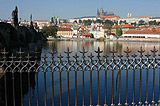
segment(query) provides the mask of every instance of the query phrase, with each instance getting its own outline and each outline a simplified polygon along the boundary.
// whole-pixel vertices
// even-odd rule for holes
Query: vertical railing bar
[[[37,86],[36,84],[37,88],[37,106],[39,106],[39,95],[38,82],[38,72],[36,72],[36,78]]]
[[[104,106],[108,105],[107,104],[107,70],[105,70],[105,105]]]
[[[112,70],[112,102],[111,106],[114,106],[114,70]]]
[[[97,100],[97,104],[98,102],[97,106],[99,106],[99,69],[98,71],[97,77],[98,79],[98,91]]]
[[[128,68],[126,71],[126,101],[125,105],[128,105]]]
[[[29,106],[31,106],[31,96],[30,83],[30,72],[28,70],[28,84],[29,96]]]
[[[135,104],[135,69],[133,69],[133,96],[132,105],[134,106]]]
[[[155,69],[154,67],[153,74],[153,95],[152,100],[152,104],[155,104],[154,97],[155,99]]]
[[[70,89],[69,84],[69,71],[67,71],[67,75],[68,87],[68,106],[70,106],[70,96],[69,87]]]
[[[47,106],[47,100],[46,87],[46,72],[44,72],[44,96],[45,106]]]
[[[75,70],[75,106],[77,106],[77,70]]]
[[[90,106],[92,106],[92,70],[90,70]]]
[[[5,106],[9,106],[7,104],[7,86],[6,75],[7,73],[4,74],[4,78],[5,90]]]
[[[159,99],[158,103],[160,104],[160,70],[159,73]]]
[[[21,106],[23,106],[23,97],[22,84],[22,72],[20,72],[20,86],[21,98]]]
[[[146,99],[145,103],[147,106],[148,102],[148,69],[147,67],[147,71],[146,80]]]
[[[61,71],[60,73],[60,106],[62,106],[62,88],[61,75]]]
[[[52,72],[52,106],[54,106],[54,72]]]
[[[13,86],[12,84],[13,88],[13,106],[16,106],[15,101],[15,91],[14,78],[14,72],[12,72],[12,82]]]
[[[121,102],[121,70],[118,71],[120,71],[119,78],[119,101],[118,105],[121,106],[122,105]]]
[[[142,94],[141,96],[142,88],[142,69],[140,67],[140,91],[139,100],[139,104],[140,106],[142,104],[141,99]]]
[[[83,106],[85,106],[85,91],[84,78],[84,70],[83,72]]]

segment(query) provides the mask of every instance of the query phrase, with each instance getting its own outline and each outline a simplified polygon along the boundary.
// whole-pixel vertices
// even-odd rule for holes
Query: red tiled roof
[[[160,34],[160,29],[158,28],[153,28],[152,30],[148,29],[140,30],[129,30],[126,32],[124,33],[127,34]]]
[[[153,17],[150,19],[160,19],[160,17]]]
[[[112,15],[110,16],[102,16],[98,18],[120,18],[120,16],[116,15]]]
[[[70,28],[59,28],[56,30],[61,31],[74,31]]]
[[[111,27],[114,28],[118,28],[116,27],[125,28],[136,28],[132,25],[128,24],[123,24],[119,25],[115,25]]]
[[[137,16],[133,17],[121,17],[121,19],[130,18],[153,18],[150,16]]]

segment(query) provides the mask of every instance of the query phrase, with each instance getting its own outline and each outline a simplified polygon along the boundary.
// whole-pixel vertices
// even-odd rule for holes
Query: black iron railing
[[[56,51],[49,51],[50,56],[44,55],[41,61],[38,60],[38,52],[35,52],[34,58],[28,53],[26,57],[21,49],[16,55],[7,56],[8,52],[4,51],[2,54],[2,59],[0,62],[0,66],[2,69],[1,73],[4,73],[4,98],[5,96],[4,102],[5,106],[11,106],[7,104],[12,101],[13,106],[16,106],[16,102],[15,85],[16,82],[15,77],[17,73],[20,78],[19,83],[20,101],[17,101],[23,106],[23,86],[28,85],[29,102],[29,106],[31,106],[31,83],[30,78],[31,80],[31,74],[35,73],[36,81],[37,100],[36,105],[39,106],[39,90],[38,85],[40,81],[38,78],[38,74],[44,72],[44,105],[47,106],[47,100],[46,73],[51,72],[52,86],[52,106],[56,105],[55,104],[55,100],[54,73],[59,71],[59,81],[60,79],[59,87],[60,93],[59,97],[60,97],[59,105],[62,106],[62,87],[63,89],[62,82],[62,74],[64,71],[67,72],[67,90],[68,96],[64,99],[68,99],[64,106],[70,106],[70,76],[70,72],[74,70],[74,77],[76,78],[71,80],[75,80],[75,98],[74,105],[76,106],[78,105],[77,88],[77,72],[80,71],[82,72],[82,89],[83,87],[82,97],[83,99],[82,106],[85,106],[85,72],[89,72],[90,78],[90,96],[86,98],[90,98],[90,106],[94,105],[93,104],[93,96],[97,96],[97,106],[100,106],[100,71],[104,71],[104,104],[101,104],[105,106],[109,105],[113,106],[116,105],[140,105],[144,104],[148,105],[149,103],[148,98],[152,98],[151,104],[160,104],[160,74],[158,76],[159,81],[159,85],[158,91],[155,85],[156,73],[160,73],[160,56],[157,49],[154,47],[149,54],[144,51],[142,47],[137,52],[133,51],[131,52],[127,47],[123,54],[118,54],[116,50],[113,48],[109,55],[102,55],[103,51],[101,51],[99,47],[95,54],[97,55],[93,55],[93,53],[89,53],[84,49],[78,53],[73,54],[68,48],[64,53],[67,55],[58,54],[60,55],[56,56]],[[128,73],[132,71],[132,102],[129,103],[128,97],[129,89],[129,82],[131,79]],[[93,72],[97,72],[97,91],[97,95],[93,95],[93,89],[92,87],[94,83],[93,81]],[[137,69],[139,74],[139,90],[138,88],[139,97],[135,96],[136,77]],[[153,82],[152,91],[149,91],[148,87],[150,82],[149,81],[149,70],[152,70],[153,76]],[[122,81],[122,72],[125,72],[125,87],[126,91],[124,92],[121,91]],[[142,101],[142,82],[145,82],[145,97],[145,101]],[[9,95],[7,90],[11,88],[8,87],[9,82],[12,86],[12,100],[9,100],[10,98],[7,96]],[[111,83],[112,90],[111,95],[107,94],[107,83]],[[112,78],[113,79],[109,80],[107,75],[110,70]],[[107,102],[108,97],[112,97],[110,105]],[[22,79],[26,76],[27,83],[24,83]],[[118,103],[114,100],[118,95]],[[143,72],[145,72],[145,81],[142,79],[144,75]],[[12,76],[11,82],[6,81]],[[148,92],[152,92],[152,97],[149,96]],[[136,104],[135,98],[140,98]],[[122,97],[122,93],[125,93],[125,97]],[[122,98],[125,98],[125,101],[121,102]],[[159,92],[159,96],[154,96]],[[155,100],[155,98],[158,98],[158,101]],[[7,75],[11,75],[8,78]]]

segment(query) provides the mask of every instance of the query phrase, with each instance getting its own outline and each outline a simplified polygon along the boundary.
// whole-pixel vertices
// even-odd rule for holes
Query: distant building
[[[112,12],[108,12],[103,10],[103,8],[99,9],[101,10],[97,9],[97,17],[106,16],[110,16],[115,14]]]
[[[120,16],[116,15],[112,15],[108,16],[101,16],[96,18],[102,20],[104,20],[102,21],[109,20],[115,22],[117,22],[120,18]]]
[[[138,30],[130,30],[124,33],[122,36],[128,38],[160,38],[160,29],[158,28],[152,28],[154,29],[150,29]]]
[[[151,17],[149,21],[153,21],[160,22],[160,17]]]
[[[60,23],[60,21],[57,15],[57,17],[53,16],[55,17],[51,17],[50,23],[53,25],[54,24],[55,25],[59,25]]]
[[[91,20],[96,21],[97,19],[97,17],[95,16],[83,16],[85,17],[74,18],[70,19],[71,24],[72,23],[75,22],[79,23],[79,20],[83,21],[86,20]]]
[[[121,23],[119,22],[124,22],[124,21],[129,24],[134,23],[138,24],[139,21],[142,20],[146,23],[148,23],[152,17],[150,16],[138,16],[132,17],[128,16],[130,17],[121,17],[118,21],[119,25]]]
[[[40,28],[38,29],[43,29],[43,27],[50,26],[50,21],[48,20],[34,20],[33,23],[37,23],[37,26]]]
[[[122,30],[123,35],[126,31],[131,30],[135,30],[137,28],[135,26],[128,24],[123,24],[119,25],[116,25],[112,26],[111,33],[116,35],[117,28],[121,28]]]
[[[73,30],[70,28],[58,28],[57,31],[57,36],[65,37],[72,38],[73,34]]]
[[[66,19],[59,19],[60,24],[67,23],[68,23],[68,20]]]

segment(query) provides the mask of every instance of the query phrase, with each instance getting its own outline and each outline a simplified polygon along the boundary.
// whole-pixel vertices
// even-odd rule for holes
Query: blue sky
[[[92,16],[96,15],[97,8],[99,8],[103,7],[104,9],[105,10],[114,12],[116,15],[120,15],[122,17],[127,16],[127,13],[132,13],[132,16],[159,16],[160,18],[160,0],[0,0],[0,19],[4,19],[11,18],[11,13],[12,11],[15,7],[17,5],[19,9],[19,17],[21,17],[23,21],[24,19],[29,20],[30,14],[33,14],[33,19],[45,19],[49,20],[51,16],[59,16],[60,18],[64,18],[68,19],[83,16]]]

